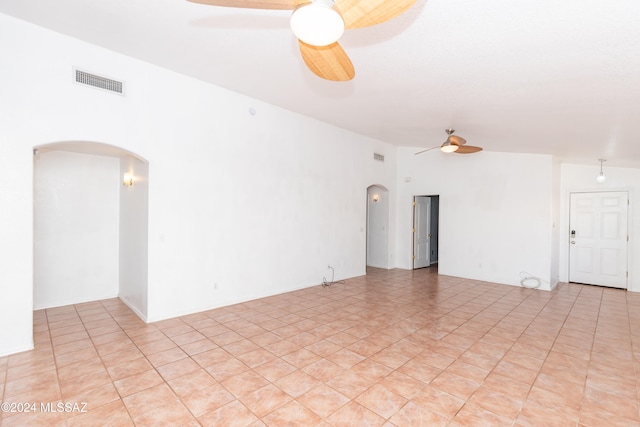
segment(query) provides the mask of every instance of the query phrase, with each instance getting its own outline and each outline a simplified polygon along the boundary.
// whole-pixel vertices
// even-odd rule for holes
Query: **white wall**
[[[33,347],[32,331],[33,288],[33,196],[32,190],[33,180],[33,151],[17,144],[8,144],[9,140],[21,141],[21,137],[3,125],[0,129],[0,199],[0,289],[3,295],[0,299],[0,356],[25,350]],[[0,22],[0,44],[5,40]],[[0,101],[0,117],[7,118],[2,114],[5,108]],[[0,93],[4,93],[2,87],[5,83],[0,82]]]
[[[327,265],[335,267],[336,279],[365,274],[366,188],[373,182],[382,182],[392,187],[395,174],[393,148],[320,123],[313,120],[264,105],[256,105],[256,116],[249,115],[247,100],[214,114],[194,111],[203,123],[212,122],[206,140],[191,147],[187,138],[178,152],[163,144],[161,158],[171,158],[182,166],[150,160],[150,214],[149,319],[205,309],[212,304],[221,305],[268,295],[319,283],[328,272]],[[390,160],[382,166],[373,160],[373,149],[384,152]],[[163,307],[164,313],[154,311],[154,307]]]
[[[550,283],[556,283],[560,282],[560,254],[561,200],[561,164],[559,158],[553,158],[552,169],[551,202],[551,219],[552,223],[551,236],[551,261]]]
[[[119,298],[143,319],[147,320],[148,308],[148,191],[149,186],[148,177],[148,164],[129,155],[120,158],[119,184],[126,173],[134,177],[134,186],[119,185],[120,189],[119,220]]]
[[[367,266],[390,269],[389,256],[389,223],[390,201],[389,193],[386,189],[379,186],[372,186],[367,189]],[[379,199],[374,202],[374,195]]]
[[[33,147],[57,141],[92,141],[110,144],[140,155],[149,162],[148,272],[148,321],[156,320],[320,283],[329,263],[335,267],[336,279],[365,274],[366,188],[373,184],[384,185],[395,198],[396,149],[392,146],[281,109],[277,107],[98,48],[0,14],[0,67],[4,76],[0,81],[0,114],[6,126],[0,127],[0,255],[0,283],[6,291],[0,302],[0,355],[29,348],[32,344],[32,271]],[[127,82],[124,97],[77,85],[71,82],[72,66]],[[385,155],[385,163],[373,161],[373,151]],[[395,241],[393,212],[389,241]],[[393,247],[390,258],[395,262]]]
[[[398,194],[396,251],[398,259],[398,267],[408,269],[412,268],[411,255],[412,200],[414,195],[438,194],[440,203],[439,270],[441,274],[520,286],[522,275],[539,277],[541,281],[540,289],[552,288],[551,266],[553,217],[552,210],[552,156],[485,152],[471,155],[447,155],[435,150],[418,156],[413,154],[420,149],[400,148],[398,154]]]
[[[628,248],[628,268],[629,272],[628,291],[640,292],[640,251],[636,242],[640,241],[640,189],[640,169],[608,167],[603,167],[606,177],[606,181],[599,185],[595,179],[600,169],[600,164],[594,161],[594,165],[563,164],[561,168],[560,239],[560,281],[567,281],[569,277],[569,204],[571,192],[588,191],[628,191],[630,203],[628,214],[628,232],[630,238]]]
[[[118,244],[119,210],[118,191],[119,162],[116,158],[58,151],[40,150],[34,159],[34,308],[39,309],[71,304],[118,296]]]

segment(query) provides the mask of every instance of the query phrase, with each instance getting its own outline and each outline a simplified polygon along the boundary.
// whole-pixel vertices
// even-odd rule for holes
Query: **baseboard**
[[[22,352],[34,350],[34,344],[32,341],[30,345],[22,346],[20,346],[8,349],[4,349],[0,350],[0,357],[2,357]]]
[[[139,311],[137,307],[134,306],[124,299],[122,297],[118,296],[117,298],[136,314],[138,317],[146,323],[150,323],[146,315],[145,315]]]

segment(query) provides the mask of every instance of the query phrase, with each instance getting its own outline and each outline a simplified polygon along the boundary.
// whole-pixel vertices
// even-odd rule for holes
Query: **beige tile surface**
[[[146,325],[116,298],[34,312],[35,350],[0,358],[0,397],[5,404],[35,402],[39,411],[29,413],[5,411],[0,414],[0,425],[91,426],[171,426],[480,426],[640,426],[640,295],[620,290],[574,284],[560,284],[555,291],[548,292],[438,275],[435,267],[415,271],[368,269],[367,275],[327,287],[315,287]],[[43,412],[39,403],[58,402],[87,403],[85,412]]]

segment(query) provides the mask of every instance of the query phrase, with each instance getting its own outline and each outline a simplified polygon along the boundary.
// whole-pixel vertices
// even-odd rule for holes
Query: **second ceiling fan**
[[[443,143],[438,147],[434,147],[423,150],[414,154],[416,155],[438,148],[443,152],[448,153],[465,154],[469,154],[477,152],[482,151],[482,147],[466,145],[466,140],[463,138],[452,134],[456,131],[450,128],[445,130],[448,136],[444,143]]]
[[[349,81],[355,76],[354,66],[342,47],[337,43],[345,29],[362,28],[382,23],[399,16],[414,4],[416,0],[223,0],[188,0],[195,3],[225,7],[278,10],[293,10],[290,23],[292,31],[298,39],[299,50],[306,65],[316,75],[324,79],[336,81]]]

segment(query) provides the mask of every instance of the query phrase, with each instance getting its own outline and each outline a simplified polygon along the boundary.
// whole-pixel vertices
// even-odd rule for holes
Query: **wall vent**
[[[374,153],[373,158],[378,161],[384,162],[384,154]]]
[[[78,69],[74,69],[74,74],[75,82],[81,84],[89,86],[117,94],[124,95],[124,83],[122,82],[86,72]]]

